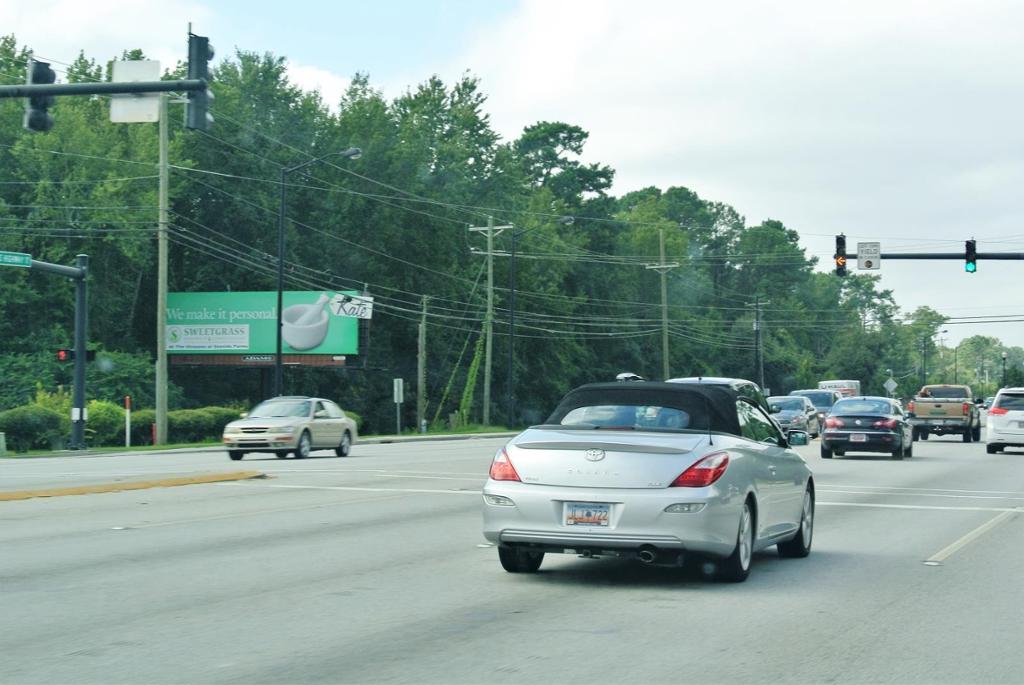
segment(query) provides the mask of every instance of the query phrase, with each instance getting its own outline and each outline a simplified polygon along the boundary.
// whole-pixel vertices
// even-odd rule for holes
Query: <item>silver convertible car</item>
[[[811,549],[814,516],[815,490],[811,470],[790,445],[807,445],[808,433],[794,430],[786,436],[758,404],[727,386],[683,383],[622,382],[585,385],[567,394],[545,424],[531,427],[507,443],[494,457],[483,493],[483,533],[498,549],[499,559],[506,572],[537,572],[546,553],[572,553],[587,557],[608,556],[631,557],[648,564],[681,564],[690,557],[714,560],[719,578],[739,583],[748,577],[753,553],[775,544],[783,557],[805,557]]]

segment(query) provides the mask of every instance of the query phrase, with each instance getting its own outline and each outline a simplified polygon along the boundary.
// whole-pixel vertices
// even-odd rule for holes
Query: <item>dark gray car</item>
[[[819,419],[817,410],[811,400],[804,396],[794,396],[774,396],[767,398],[773,413],[773,417],[777,420],[784,431],[795,430],[802,430],[807,432],[813,437],[819,437],[821,423]]]

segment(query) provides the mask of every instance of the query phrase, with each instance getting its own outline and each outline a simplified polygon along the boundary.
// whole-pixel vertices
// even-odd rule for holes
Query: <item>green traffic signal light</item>
[[[977,260],[976,241],[972,239],[965,242],[965,272],[970,273],[976,273],[977,269]]]

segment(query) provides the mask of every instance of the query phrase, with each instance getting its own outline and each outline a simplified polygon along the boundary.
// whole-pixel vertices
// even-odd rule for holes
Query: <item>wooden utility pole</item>
[[[427,314],[427,296],[423,294],[421,318],[418,329],[417,381],[416,431],[424,431],[426,410],[426,354]]]
[[[493,238],[505,230],[512,229],[512,225],[495,226],[493,217],[488,216],[488,222],[486,227],[469,227],[470,231],[485,233],[487,238],[487,301],[484,325],[485,347],[484,376],[483,403],[483,414],[482,421],[484,425],[488,425],[490,421],[492,363],[494,305],[493,280]]]
[[[681,266],[678,262],[666,263],[664,228],[659,230],[660,260],[658,264],[646,265],[645,269],[653,269],[660,273],[661,298],[662,302],[662,372],[663,380],[669,380],[670,376],[669,338],[668,321],[667,286],[667,270]]]

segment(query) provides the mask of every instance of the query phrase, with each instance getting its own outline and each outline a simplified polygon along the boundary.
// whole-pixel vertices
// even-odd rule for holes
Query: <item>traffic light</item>
[[[53,118],[47,110],[55,103],[55,98],[51,96],[30,96],[26,104],[23,125],[25,129],[33,131],[44,132],[49,131],[53,126]],[[27,85],[49,85],[55,83],[56,75],[49,63],[42,62],[29,58],[27,68]]]
[[[968,273],[975,273],[977,270],[977,260],[976,241],[973,239],[965,241],[965,271]]]
[[[189,33],[188,64],[188,79],[196,79],[208,82],[209,78],[209,62],[214,56],[213,46],[209,44],[209,38]],[[188,100],[185,111],[185,128],[208,131],[213,122],[213,118],[208,111],[210,103],[213,99],[213,95],[208,88],[201,91],[192,91],[188,93]]]
[[[67,362],[74,361],[76,357],[76,353],[74,349],[68,349],[64,348],[56,350],[56,359],[60,362]],[[86,361],[94,361],[96,356],[96,350],[87,350],[86,355]]]
[[[845,235],[840,234],[835,237],[835,243],[836,247],[834,256],[835,262],[835,272],[837,276],[843,276],[847,275],[847,260]]]

